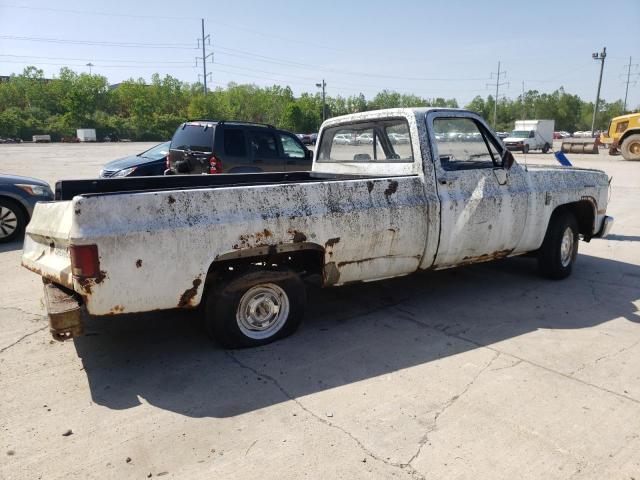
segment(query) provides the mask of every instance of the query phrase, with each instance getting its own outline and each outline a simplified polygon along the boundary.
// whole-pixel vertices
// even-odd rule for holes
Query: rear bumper
[[[45,304],[49,319],[50,331],[54,339],[61,341],[79,336],[83,334],[83,315],[82,300],[76,293],[52,283],[44,283],[44,294]]]
[[[609,233],[612,227],[614,222],[614,218],[610,216],[605,216],[603,220],[602,225],[600,231],[593,236],[593,238],[605,238]]]

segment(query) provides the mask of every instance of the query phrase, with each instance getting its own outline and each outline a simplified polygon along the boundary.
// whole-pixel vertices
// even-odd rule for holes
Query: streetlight
[[[596,101],[593,114],[591,130],[591,136],[593,137],[594,133],[597,113],[599,105],[600,92],[604,66],[606,55],[606,47],[604,47],[601,53],[596,52],[592,54],[592,58],[595,60],[601,61],[601,66],[599,79],[597,93]]]
[[[89,72],[91,76],[92,73],[92,68],[94,65],[90,62],[85,65],[89,67]]]
[[[316,87],[321,88],[322,88],[322,121],[324,122],[326,119],[326,103],[325,99],[326,83],[324,79],[323,78],[322,83],[316,83]]]

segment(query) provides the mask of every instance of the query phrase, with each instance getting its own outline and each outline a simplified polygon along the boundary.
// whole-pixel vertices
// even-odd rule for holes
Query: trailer
[[[96,130],[94,129],[77,129],[77,138],[78,138],[80,142],[95,142],[96,140]]]

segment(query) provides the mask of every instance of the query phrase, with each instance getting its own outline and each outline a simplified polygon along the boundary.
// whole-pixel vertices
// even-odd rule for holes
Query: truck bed
[[[375,175],[360,175],[332,174],[304,171],[298,172],[258,173],[206,175],[179,175],[140,177],[132,177],[82,180],[63,180],[55,183],[55,200],[69,200],[78,195],[83,195],[124,192],[174,190],[183,190],[193,188],[216,188],[236,186],[249,186],[275,184],[323,182],[329,180],[346,180],[375,178]]]

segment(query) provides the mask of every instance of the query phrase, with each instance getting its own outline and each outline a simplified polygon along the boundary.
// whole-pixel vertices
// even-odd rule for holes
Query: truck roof
[[[324,125],[338,124],[348,120],[369,119],[381,117],[398,116],[407,116],[409,113],[417,116],[425,114],[431,111],[450,111],[476,113],[466,109],[443,107],[408,107],[406,108],[394,108],[375,110],[371,110],[329,118],[325,121]]]

